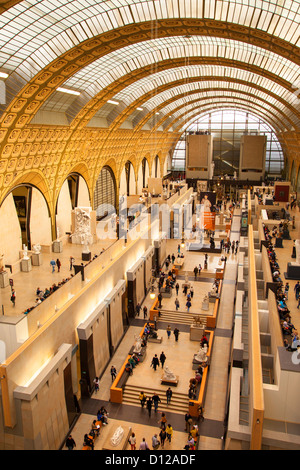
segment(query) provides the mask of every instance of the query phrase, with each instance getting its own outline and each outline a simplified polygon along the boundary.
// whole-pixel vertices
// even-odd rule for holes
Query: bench
[[[198,412],[199,407],[204,407],[205,398],[206,394],[208,378],[209,367],[210,357],[211,355],[213,342],[214,332],[209,330],[205,330],[205,334],[208,336],[209,334],[209,342],[207,355],[208,361],[208,365],[204,369],[201,383],[200,385],[198,399],[189,401],[189,412],[192,417],[194,417],[198,418],[199,413]]]

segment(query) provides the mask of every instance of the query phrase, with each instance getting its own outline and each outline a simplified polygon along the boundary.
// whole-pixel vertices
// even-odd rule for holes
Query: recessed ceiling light
[[[115,101],[111,100],[108,100],[107,103],[115,105],[119,105],[119,103]]]
[[[138,111],[143,111],[143,108],[137,108]]]
[[[6,78],[10,75],[9,74],[4,72],[0,72],[0,78]]]
[[[62,92],[69,94],[75,95],[79,96],[80,94],[80,92],[61,87],[59,87],[58,86],[57,91]]]

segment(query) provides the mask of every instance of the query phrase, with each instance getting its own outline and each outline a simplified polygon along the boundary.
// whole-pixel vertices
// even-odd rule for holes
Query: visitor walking
[[[168,325],[167,330],[166,329],[168,340],[170,337],[171,333],[171,329],[170,325]]]
[[[76,444],[72,436],[73,435],[69,435],[67,439],[66,438],[66,442],[65,444],[68,449],[69,450],[73,450],[76,445]]]
[[[12,288],[11,293],[11,297],[10,299],[13,305],[14,308],[15,306],[16,297],[16,293],[14,289],[14,288]]]
[[[177,312],[180,306],[180,304],[178,298],[176,298],[175,301],[175,303],[176,310]]]
[[[54,274],[55,270],[56,263],[54,259],[53,258],[50,262],[50,266],[52,266],[52,274],[53,272]]]
[[[153,368],[155,372],[156,370],[156,368],[159,367],[159,360],[157,356],[157,355],[156,353],[152,359],[151,365]]]
[[[94,382],[95,392],[96,395],[99,390],[99,387],[100,383],[99,378],[96,376],[93,382]]]
[[[171,401],[172,395],[172,391],[170,387],[169,387],[166,392],[167,404],[168,405]]]
[[[141,406],[143,409],[146,402],[147,398],[145,393],[142,390],[139,395],[139,399],[141,404]]]
[[[148,412],[149,418],[151,417],[152,403],[153,405],[152,400],[150,397],[147,400],[146,405]]]
[[[60,272],[61,264],[61,263],[59,259],[56,260],[57,272]]]
[[[144,319],[147,319],[148,311],[146,304],[143,308]]]
[[[73,265],[75,261],[74,257],[70,256],[70,272],[72,270],[73,266]]]
[[[178,342],[179,332],[179,330],[176,326],[174,330],[175,341]]]
[[[169,442],[170,444],[171,442],[171,440],[173,436],[173,429],[171,424],[168,424],[166,430],[167,438]]]
[[[152,397],[152,401],[154,406],[154,410],[156,414],[158,408],[158,404],[161,403],[161,400],[158,394],[157,395],[156,391]]]
[[[162,450],[164,447],[165,441],[167,437],[166,431],[165,429],[161,429],[159,436],[160,438]]]
[[[129,441],[131,448],[131,450],[136,450],[136,438],[135,433],[132,432],[131,436],[129,437]]]
[[[112,365],[110,371],[111,376],[112,380],[112,382],[115,380],[117,372],[115,366]]]
[[[162,350],[162,354],[161,352],[160,357],[159,359],[161,364],[162,369],[164,366],[164,364],[166,360],[166,356]]]

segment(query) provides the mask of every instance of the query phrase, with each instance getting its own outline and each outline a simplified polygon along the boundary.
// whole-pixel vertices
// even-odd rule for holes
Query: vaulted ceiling
[[[6,72],[6,103],[1,105],[1,127],[39,122],[41,113],[60,113],[72,128],[88,126],[119,126],[124,124],[152,129],[156,126],[180,129],[180,123],[186,123],[189,115],[193,116],[198,103],[199,114],[206,105],[218,108],[223,104],[246,108],[262,116],[278,131],[299,129],[300,110],[297,90],[300,86],[299,72],[300,58],[300,5],[299,1],[225,0],[167,0],[57,1],[34,0],[17,2],[1,2],[3,11],[0,17],[0,72]],[[56,91],[59,86],[79,93],[75,95]]]

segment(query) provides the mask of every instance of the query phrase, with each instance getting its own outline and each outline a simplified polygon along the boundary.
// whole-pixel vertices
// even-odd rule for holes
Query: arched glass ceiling
[[[231,78],[235,80],[248,82],[250,86],[254,84],[276,94],[281,97],[293,106],[299,106],[299,100],[294,92],[288,90],[279,84],[262,75],[228,65],[229,66],[211,65],[191,65],[162,71],[139,80],[130,85],[114,96],[115,100],[124,102],[128,106],[134,101],[140,97],[148,93],[156,87],[168,82],[174,82],[178,80],[188,79],[192,79],[196,77],[218,77]],[[146,105],[146,103],[141,103],[141,105]]]
[[[246,134],[263,134],[267,136],[266,157],[266,171],[270,174],[279,174],[284,165],[284,158],[281,146],[272,127],[262,118],[252,113],[245,112],[241,109],[233,109],[229,107],[206,113],[194,117],[192,122],[187,123],[182,130],[184,132],[179,140],[173,153],[172,166],[174,170],[184,171],[185,167],[185,132],[210,132],[213,136],[213,151],[214,159],[216,163],[216,175],[218,172],[233,172],[232,163],[238,157],[241,135]]]
[[[158,62],[163,61],[180,59],[185,61],[186,67],[181,67],[177,74],[181,73],[182,77],[192,76],[195,71],[201,75],[210,69],[214,74],[217,69],[224,76],[235,78],[240,76],[249,81],[253,80],[261,86],[289,100],[292,105],[299,108],[299,100],[294,94],[263,75],[277,76],[280,82],[288,84],[296,81],[299,74],[299,67],[292,62],[272,52],[238,41],[222,38],[195,36],[188,38],[180,36],[147,41],[122,48],[115,52],[110,53],[85,67],[64,83],[65,88],[79,89],[82,93],[79,104],[80,108],[103,89],[117,80],[127,76],[132,71],[147,66],[153,67],[153,73],[131,85],[116,95],[114,100],[122,101],[124,105],[122,109],[152,87],[155,94],[155,88],[166,82],[166,77],[171,72],[165,71],[157,73]],[[61,100],[61,94],[52,95],[46,102],[40,110],[64,112],[67,105]],[[228,60],[228,67],[214,66],[189,66],[189,61],[193,58],[198,58],[216,61],[218,58]],[[253,70],[261,70],[262,76],[242,69],[235,70],[234,64],[243,64],[247,67],[253,66]],[[108,116],[112,110],[112,106],[105,106],[102,110],[101,116]]]
[[[227,97],[223,98],[222,95],[210,98],[205,101],[201,102],[201,107],[197,104],[191,105],[182,110],[181,116],[177,116],[177,120],[175,123],[173,117],[173,128],[180,133],[187,123],[192,122],[198,116],[206,111],[213,109],[220,109],[223,107],[227,107],[243,109],[251,113],[251,112],[260,116],[271,125],[272,122],[274,128],[278,131],[283,127],[284,123],[280,125],[277,120],[277,116],[267,109],[264,109],[251,100],[249,101],[245,96],[237,97]]]
[[[145,41],[122,48],[108,54],[82,69],[64,83],[65,87],[83,91],[92,97],[102,89],[121,77],[126,75],[134,70],[153,64],[153,73],[158,62],[166,60],[172,60],[180,58],[191,58],[195,57],[208,58],[219,58],[246,63],[266,70],[291,83],[295,83],[299,77],[299,66],[291,61],[284,58],[275,53],[250,44],[225,38],[194,36],[188,39],[184,36],[175,36]]]
[[[207,102],[212,102],[215,100],[228,100],[232,102],[239,99],[248,99],[249,105],[258,107],[267,114],[273,113],[273,120],[276,115],[276,109],[272,108],[272,106],[267,103],[255,98],[254,96],[250,96],[247,90],[243,94],[238,90],[234,91],[234,87],[233,85],[232,90],[224,88],[223,90],[218,90],[206,91],[203,93],[196,93],[175,101],[171,104],[162,109],[159,115],[154,115],[150,121],[150,126],[151,128],[158,119],[163,115],[167,116],[172,115],[172,120],[175,120],[184,114],[188,113],[191,107],[195,108],[198,102],[199,108]],[[286,127],[290,127],[290,124],[285,119],[284,115],[278,115],[278,120],[282,120]],[[268,99],[267,94],[263,99]]]
[[[9,70],[19,69],[19,74],[28,80],[35,73],[64,52],[77,45],[88,38],[92,38],[104,32],[127,25],[153,20],[165,19],[192,18],[217,20],[257,29],[296,45],[300,46],[300,9],[299,0],[268,0],[250,0],[246,2],[242,0],[168,0],[113,0],[109,1],[81,0],[25,0],[12,7],[1,15],[0,20],[1,35],[0,42],[0,60],[3,66]]]
[[[208,96],[208,90],[214,89],[214,94],[218,93],[218,88],[224,90],[224,97],[227,90],[233,97],[235,92],[236,93],[242,92],[246,94],[252,94],[266,101],[266,105],[261,101],[261,106],[271,108],[272,105],[279,110],[289,118],[296,124],[300,123],[299,116],[297,116],[283,103],[278,99],[279,93],[277,95],[272,92],[272,96],[266,92],[251,86],[251,82],[239,83],[235,83],[232,81],[222,81],[221,75],[218,75],[219,80],[214,80],[210,77],[206,80],[200,81],[196,81],[178,86],[174,86],[162,92],[157,94],[143,104],[143,109],[150,111],[159,110],[163,115],[167,116],[173,113],[173,109],[186,101],[187,102],[195,99],[195,93],[198,92],[198,99]],[[186,96],[178,101],[175,98],[183,94]],[[172,103],[168,104],[167,106],[163,106],[167,101],[173,99]],[[168,83],[167,77],[163,77],[164,83]]]

